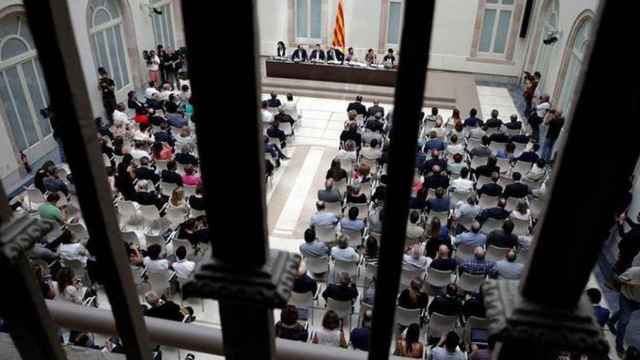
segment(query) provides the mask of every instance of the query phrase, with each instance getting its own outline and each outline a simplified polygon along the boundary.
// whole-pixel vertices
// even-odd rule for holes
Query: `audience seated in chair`
[[[146,268],[148,272],[161,272],[169,270],[169,261],[160,257],[162,250],[161,245],[157,244],[149,245],[147,249],[146,256],[143,260],[143,263]]]
[[[516,262],[517,256],[516,250],[512,249],[507,252],[504,259],[497,261],[493,274],[496,278],[510,280],[519,280],[521,276],[524,269],[524,264]]]
[[[497,206],[492,208],[482,210],[482,211],[476,218],[481,224],[488,219],[504,220],[509,217],[510,213],[505,209],[506,205],[506,201],[503,197],[498,200]]]
[[[312,342],[314,344],[319,344],[329,346],[346,348],[347,344],[342,326],[342,323],[337,313],[332,310],[326,311],[322,321],[322,326],[314,331]]]
[[[495,270],[495,262],[485,260],[485,256],[486,252],[482,247],[476,247],[474,250],[474,254],[473,258],[464,260],[461,263],[458,268],[461,274],[464,272],[468,274],[475,275],[487,275],[493,273]]]
[[[334,188],[334,180],[330,178],[325,181],[325,190],[319,190],[317,194],[318,200],[327,203],[334,203],[342,201],[342,197],[338,190]]]
[[[137,203],[141,205],[153,205],[160,209],[164,206],[165,202],[162,198],[159,193],[157,193],[153,187],[151,182],[147,180],[139,180],[135,186],[135,193],[134,198]]]
[[[460,316],[462,309],[462,305],[460,300],[458,296],[458,288],[456,284],[450,283],[446,288],[444,294],[436,296],[431,302],[428,307],[428,314],[430,315],[436,313],[443,315],[452,316]]]
[[[308,338],[308,332],[303,325],[298,322],[298,311],[294,305],[288,305],[281,311],[280,320],[275,325],[275,336],[284,339],[306,342]]]
[[[332,258],[339,261],[352,262],[359,262],[360,257],[356,251],[353,247],[349,246],[348,241],[348,237],[345,235],[340,235],[338,238],[337,245],[331,248],[331,254]]]
[[[515,248],[519,245],[518,241],[518,237],[513,233],[514,227],[514,223],[508,219],[504,221],[501,229],[494,230],[490,232],[486,238],[486,245],[489,246],[491,245],[500,248]]]
[[[318,226],[335,225],[339,222],[338,218],[336,214],[332,212],[326,211],[326,207],[324,201],[317,201],[316,206],[317,212],[311,216],[310,224],[314,226]]]
[[[424,256],[420,245],[417,244],[410,247],[403,256],[403,268],[409,270],[413,270],[421,272],[425,271],[429,265],[431,261],[431,259]]]
[[[327,247],[326,243],[320,241],[316,238],[316,234],[313,228],[309,228],[305,230],[304,237],[305,243],[300,245],[299,250],[303,257],[319,257],[328,256],[330,252],[329,248]]]
[[[349,177],[348,176],[347,172],[341,167],[341,164],[339,159],[333,159],[331,163],[331,167],[327,170],[326,179],[333,179],[334,183],[340,181],[345,180]]]
[[[480,222],[474,221],[471,226],[470,231],[466,231],[456,236],[456,237],[453,243],[456,246],[464,245],[464,246],[476,248],[477,247],[484,247],[487,242],[487,236],[480,232],[481,226]]]
[[[412,279],[410,282],[410,286],[401,292],[398,298],[398,306],[407,309],[423,309],[427,307],[429,298],[428,294],[424,293],[422,290],[422,282],[416,279]]]
[[[41,204],[38,208],[38,214],[41,219],[53,221],[60,225],[64,224],[66,220],[66,216],[62,210],[57,205],[60,200],[60,196],[54,192],[47,195],[45,203]]]
[[[438,249],[441,245],[445,245],[451,249],[452,249],[452,245],[451,240],[449,236],[449,231],[447,226],[441,224],[440,219],[436,217],[432,217],[430,224],[430,227],[427,231],[427,240],[425,243],[425,247],[424,252],[426,256],[433,259],[436,255]]]
[[[420,328],[418,324],[411,324],[406,330],[403,335],[399,336],[396,341],[396,345],[394,355],[412,358],[422,359],[424,351],[424,344],[420,340]]]
[[[469,179],[469,169],[465,166],[461,168],[458,178],[452,180],[450,185],[453,190],[457,192],[461,192],[463,193],[472,191],[474,185],[473,181]],[[451,166],[449,164],[449,169]],[[462,156],[457,156],[460,157]]]
[[[451,206],[451,201],[449,195],[445,196],[446,192],[444,188],[440,187],[435,189],[435,198],[431,198],[426,201],[427,208],[429,212],[448,212]]]
[[[184,173],[182,176],[182,181],[184,185],[195,186],[197,186],[201,184],[201,179],[200,175],[196,175],[196,169],[191,165],[186,165],[184,168]]]
[[[504,190],[503,197],[505,198],[509,198],[511,197],[520,199],[526,197],[530,193],[530,189],[527,185],[520,182],[521,178],[521,174],[518,172],[513,172],[512,177],[513,183],[506,185]]]
[[[350,276],[345,272],[335,274],[336,282],[328,284],[326,289],[322,293],[322,297],[326,300],[330,298],[337,301],[350,301],[352,302],[356,300],[358,296],[358,291],[355,284],[351,282]]]
[[[193,150],[193,144],[185,144],[182,148],[180,152],[175,154],[174,159],[178,164],[185,166],[187,165],[198,166],[198,159],[192,154]]]
[[[177,260],[171,264],[171,268],[175,271],[176,277],[180,280],[185,280],[189,279],[191,275],[194,271],[196,266],[195,262],[187,259],[187,249],[183,246],[179,246],[175,251],[176,258]]]
[[[436,258],[430,263],[429,267],[430,267],[436,270],[443,271],[453,271],[457,268],[457,264],[456,260],[450,257],[450,252],[449,248],[445,245],[441,245],[438,249],[438,253]]]
[[[307,293],[311,292],[315,296],[318,289],[317,282],[313,279],[307,275],[306,267],[305,267],[304,263],[301,263],[296,276],[294,280],[293,287],[292,291],[298,293]]]
[[[458,335],[455,331],[451,331],[442,337],[436,346],[432,348],[429,360],[465,360],[466,358],[465,354],[457,347],[460,345],[460,339]]]
[[[340,226],[341,230],[344,230],[362,233],[365,228],[365,224],[363,220],[359,219],[358,220],[359,210],[357,207],[351,207],[348,211],[348,215],[340,220]]]
[[[168,320],[183,322],[186,316],[188,316],[192,322],[194,320],[193,311],[190,307],[183,308],[179,305],[171,301],[161,298],[155,291],[148,291],[145,295],[145,300],[149,305],[151,307],[144,309],[144,316],[146,316]]]

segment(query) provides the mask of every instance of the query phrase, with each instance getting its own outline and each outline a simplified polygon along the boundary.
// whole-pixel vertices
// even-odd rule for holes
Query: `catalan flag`
[[[332,46],[339,48],[345,48],[345,39],[344,16],[344,0],[339,0],[336,16],[336,21],[333,35]]]

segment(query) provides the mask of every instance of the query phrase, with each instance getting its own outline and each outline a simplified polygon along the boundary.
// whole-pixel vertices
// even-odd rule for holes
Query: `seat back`
[[[457,284],[459,288],[467,292],[478,293],[481,287],[485,280],[485,275],[477,274],[470,274],[463,271],[458,280]]]
[[[507,173],[511,168],[511,164],[509,159],[499,158],[497,158],[497,165],[500,169],[500,172],[503,174]]]
[[[313,292],[310,291],[303,293],[292,291],[288,303],[297,307],[308,308],[306,309],[313,307],[314,296]]]
[[[170,287],[169,279],[170,275],[169,271],[165,270],[165,271],[154,272],[148,270],[146,274],[147,278],[152,290],[156,292],[160,296],[167,293]]]
[[[518,157],[519,156],[523,153],[526,147],[526,144],[520,143],[514,143],[515,145],[514,156]]]
[[[532,167],[532,163],[530,162],[518,161],[514,164],[513,168],[513,172],[518,172],[523,175],[527,173],[531,168]]]
[[[175,229],[179,225],[186,220],[188,213],[188,209],[185,207],[168,207],[166,211],[165,217],[171,224],[170,226]]]
[[[476,168],[480,166],[485,165],[487,162],[488,157],[474,156],[471,161],[471,168],[475,169]]]
[[[155,166],[156,166],[156,170],[160,172],[167,169],[167,163],[170,161],[168,160],[154,160]],[[180,151],[177,148],[176,147],[176,152]]]
[[[160,245],[163,249],[164,251],[165,245],[165,241],[162,235],[157,234],[159,235],[147,233],[146,232],[145,237],[146,245],[147,249],[152,245],[156,245],[154,244]]]
[[[455,255],[457,259],[461,259],[464,260],[472,258],[474,255],[474,247],[469,245],[463,244],[462,244],[457,245],[457,246]]]
[[[488,318],[482,318],[474,316],[470,316],[467,320],[467,325],[466,323],[467,328],[472,329],[488,329],[489,325],[489,321]]]
[[[478,174],[476,184],[476,188],[479,189],[484,185],[492,182],[491,178],[485,176],[479,175]]]
[[[505,259],[507,252],[512,249],[510,248],[505,248],[497,247],[493,245],[488,245],[486,253],[486,257],[485,257],[487,261],[492,261],[494,262]]]
[[[350,300],[342,301],[336,300],[329,297],[327,300],[327,305],[326,310],[332,310],[336,312],[340,319],[347,320],[350,316],[352,312],[352,303]]]
[[[412,324],[420,324],[420,316],[423,309],[409,309],[398,306],[396,308],[395,323],[405,327],[407,327]]]
[[[513,234],[517,235],[518,236],[528,235],[529,233],[529,224],[530,224],[528,220],[523,220],[511,217],[511,221],[513,222],[514,226]]]
[[[433,287],[439,288],[447,286],[451,281],[451,275],[454,273],[451,271],[445,271],[439,270],[429,267],[427,270],[427,277],[426,281]]]
[[[89,239],[89,234],[86,228],[80,223],[68,223],[70,224],[66,224],[66,228],[71,232],[76,241],[83,241]]]
[[[441,224],[446,225],[449,215],[449,211],[438,212],[432,211],[429,214],[429,216],[434,217],[439,219]]]
[[[480,196],[479,200],[479,204],[482,209],[486,209],[491,208],[496,206],[498,202],[499,196],[489,196],[485,194],[484,194]]]
[[[347,178],[343,179],[334,183],[334,188],[336,189],[343,195],[346,193],[347,189]]]
[[[455,205],[456,204],[460,201],[466,202],[466,199],[470,196],[471,192],[453,191],[452,190],[449,194],[451,201],[451,203]]]
[[[342,203],[338,201],[339,202],[325,202],[325,210],[329,212],[331,212],[337,215],[337,216],[341,216],[342,214]]]
[[[117,205],[118,212],[121,216],[126,217],[130,217],[136,215],[137,211],[134,203],[135,202],[122,200],[123,201],[118,201],[116,207]]]
[[[145,220],[150,222],[159,218],[160,218],[160,215],[158,210],[156,206],[154,205],[141,205],[139,208],[141,216],[145,219]]]
[[[361,245],[362,243],[362,232],[360,231],[355,231],[346,229],[342,229],[341,232],[342,234],[347,236],[349,239],[348,244],[349,242],[349,246],[356,247]]]
[[[121,236],[123,241],[128,244],[133,245],[140,247],[139,239],[138,236],[135,231],[129,231],[125,232],[121,232]]]
[[[316,235],[319,241],[324,242],[334,242],[336,239],[336,229],[335,225],[316,225],[315,227]]]
[[[334,273],[340,273],[344,272],[348,273],[351,278],[355,277],[358,273],[358,267],[359,263],[357,262],[338,260],[340,259],[335,259],[334,264]]]
[[[342,159],[344,160],[340,160],[341,166],[347,173],[349,176],[353,172],[354,166],[353,161],[350,159]]]
[[[365,265],[365,282],[364,280],[365,286],[363,287],[367,287],[369,283],[373,278],[377,276],[377,263],[373,262],[366,262]]]
[[[401,271],[400,287],[403,289],[409,287],[411,280],[417,279],[421,280],[424,274],[423,270],[417,269],[407,268],[403,267]]]
[[[161,193],[166,196],[171,196],[173,191],[178,187],[178,185],[174,183],[170,183],[162,182],[162,180],[159,184],[160,190]]]
[[[313,274],[325,273],[329,271],[329,260],[328,256],[324,256],[320,257],[305,257],[304,260],[306,267],[307,271]]]
[[[455,316],[443,315],[435,312],[431,314],[429,324],[428,333],[430,337],[435,337],[439,338],[455,328],[457,321],[457,317]]]
[[[544,198],[536,198],[534,197],[530,199],[529,203],[531,214],[534,218],[538,218],[540,217],[545,205],[546,201]]]
[[[496,219],[492,218],[487,218],[483,223],[480,231],[483,233],[488,235],[491,231],[501,229],[503,224],[503,220]]]
[[[184,192],[184,195],[186,199],[195,194],[197,186],[184,184],[183,188]]]
[[[186,250],[186,258],[192,261],[195,256],[195,252],[192,245],[188,240],[184,239],[173,239],[172,241],[174,252],[181,246],[185,248]]]

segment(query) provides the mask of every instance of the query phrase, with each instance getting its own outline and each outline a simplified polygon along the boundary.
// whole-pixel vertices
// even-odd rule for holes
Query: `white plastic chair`
[[[147,250],[150,246],[155,245],[160,245],[163,251],[163,253],[166,253],[165,239],[161,236],[163,235],[157,234],[145,233],[145,238],[146,246]]]
[[[451,281],[451,277],[454,271],[445,271],[439,270],[429,267],[427,270],[427,275],[426,282],[433,287],[437,288],[441,288],[447,286]]]
[[[140,214],[144,220],[145,223],[149,223],[150,224],[155,220],[160,219],[160,213],[156,206],[154,205],[141,205],[139,208]]]
[[[350,300],[344,301],[340,301],[333,299],[329,297],[327,300],[327,305],[326,310],[333,310],[337,314],[340,319],[347,320],[349,324],[348,329],[350,329],[351,321],[352,307],[352,303]]]
[[[482,175],[478,175],[477,177],[476,184],[476,188],[479,189],[484,185],[492,182],[492,179],[488,177]]]
[[[507,252],[512,249],[510,248],[505,248],[497,247],[493,245],[489,245],[487,248],[485,259],[488,261],[492,261],[494,262],[505,259]]]
[[[314,279],[320,281],[326,281],[326,276],[329,271],[329,256],[322,256],[320,257],[305,257],[304,260],[306,266],[307,272],[311,274]],[[315,276],[317,274],[324,274],[323,278]]]
[[[479,197],[479,205],[482,209],[486,209],[496,207],[499,199],[499,196],[489,196],[485,194],[484,194]]]
[[[420,269],[418,270],[414,269],[410,269],[403,267],[401,271],[400,286],[400,291],[404,290],[404,289],[409,287],[410,285],[411,280],[417,279],[421,280],[424,276],[424,271]]]
[[[489,218],[484,221],[480,230],[481,233],[488,235],[491,231],[501,229],[503,224],[503,220],[500,220],[492,218]]]
[[[169,291],[171,286],[170,283],[170,279],[176,274],[167,270],[156,272],[150,271],[147,269],[146,273],[148,281],[151,287],[157,294],[161,296],[167,294]]]
[[[451,203],[455,205],[456,204],[460,201],[462,201],[466,203],[466,199],[471,195],[470,191],[465,192],[461,191],[451,191],[449,194],[451,201]]]
[[[129,231],[125,232],[121,232],[121,236],[123,241],[128,244],[137,246],[139,249],[140,245],[140,244],[138,236],[135,231]]]
[[[401,325],[399,326],[407,327],[413,324],[420,324],[420,317],[423,309],[409,309],[398,306],[396,308],[395,323]]]
[[[523,220],[511,217],[511,221],[513,222],[514,226],[513,234],[520,236],[529,235],[529,227],[530,223],[529,220]]]
[[[189,212],[186,207],[171,207],[171,206],[166,209],[165,217],[170,223],[171,228],[175,229],[182,223],[186,220]]]
[[[360,231],[355,231],[346,229],[342,229],[341,232],[342,234],[347,236],[349,239],[348,244],[349,242],[349,246],[356,248],[357,246],[361,246],[362,242],[362,232]]]
[[[460,244],[456,246],[456,251],[455,255],[457,259],[464,260],[471,259],[474,255],[474,253],[475,247],[464,244]]]
[[[122,200],[117,202],[116,206],[117,206],[118,213],[120,217],[121,227],[123,228],[127,225],[133,220],[137,218],[138,214],[136,203],[129,201]]]
[[[335,259],[334,262],[334,274],[342,273],[345,272],[349,275],[351,279],[357,278],[359,274],[359,262],[346,261]]]
[[[70,223],[65,225],[68,231],[69,230],[70,231],[77,243],[78,242],[85,243],[89,238],[89,234],[86,228],[80,223]]]
[[[325,202],[325,210],[329,212],[331,212],[337,215],[337,216],[341,216],[342,214],[342,203],[338,201],[339,202]]]
[[[465,343],[469,344],[471,341],[471,329],[488,329],[489,325],[489,322],[487,318],[481,318],[473,316],[470,316],[467,320],[464,331],[464,335]]]
[[[435,338],[439,338],[450,331],[454,329],[457,323],[457,317],[454,315],[449,316],[440,314],[435,312],[431,314],[427,333],[429,337]]]
[[[501,174],[505,174],[508,173],[511,168],[511,164],[509,160],[510,159],[498,158],[497,159],[497,164],[496,164],[500,169]]]
[[[336,239],[336,226],[334,225],[316,225],[315,228],[316,235],[319,241],[324,242],[334,242]]]
[[[514,165],[512,169],[512,172],[518,172],[523,175],[527,173],[531,169],[532,165],[532,163],[531,162],[517,161]]]
[[[475,293],[479,293],[481,287],[485,280],[485,275],[479,274],[470,274],[463,271],[461,275],[458,278],[457,284],[459,288],[467,292]]]
[[[179,186],[178,185],[174,183],[168,183],[161,181],[159,184],[160,191],[162,195],[168,196],[170,197],[175,189]]]

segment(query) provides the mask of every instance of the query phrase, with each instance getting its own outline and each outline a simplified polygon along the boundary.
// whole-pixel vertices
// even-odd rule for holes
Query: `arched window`
[[[50,135],[52,130],[48,120],[40,115],[40,110],[48,106],[49,100],[46,86],[33,41],[26,19],[23,14],[13,13],[0,20],[0,95],[8,127],[12,133],[15,144],[20,151],[25,151],[32,160],[39,158],[44,154],[36,150],[41,140]]]
[[[553,32],[558,30],[559,6],[559,0],[548,0],[544,5],[539,24],[539,40],[535,65],[534,70],[540,72],[542,76],[538,85],[540,89],[544,89],[544,85],[546,81],[548,74],[549,61],[552,54],[556,47],[557,42],[552,44],[544,44],[544,40]]]
[[[566,73],[559,103],[561,109],[566,114],[575,97],[576,87],[578,78],[581,72],[584,57],[586,49],[591,39],[591,33],[592,17],[585,17],[574,30],[574,34],[569,38],[574,41],[569,43],[566,51],[570,51]]]
[[[175,43],[173,15],[173,0],[152,0],[151,4],[153,8],[151,12],[155,43],[157,45],[162,45],[166,48],[175,49]]]
[[[90,0],[88,8],[88,21],[90,40],[94,57],[98,66],[106,69],[114,81],[118,91],[131,83],[130,78],[122,27],[122,14],[118,0]]]

